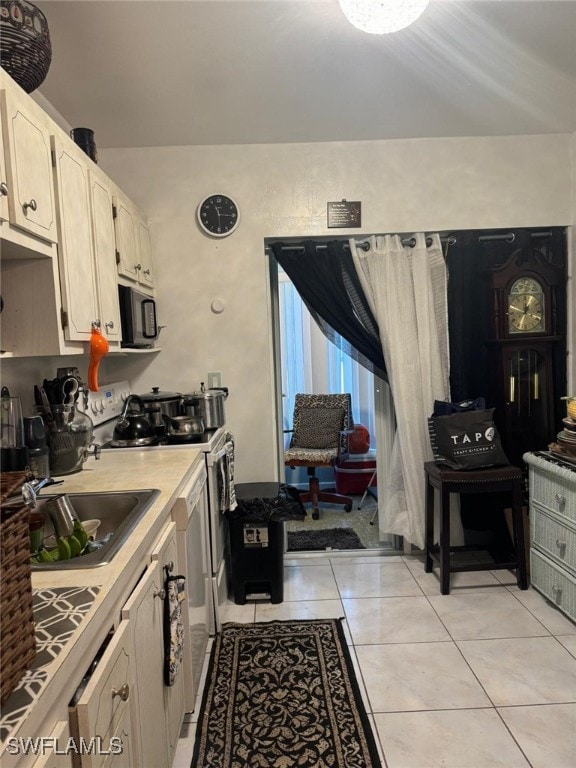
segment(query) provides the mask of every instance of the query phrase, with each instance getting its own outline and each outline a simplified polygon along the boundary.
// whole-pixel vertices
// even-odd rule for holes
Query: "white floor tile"
[[[284,567],[297,567],[313,565],[330,565],[330,558],[313,554],[301,555],[303,554],[295,555],[289,552],[284,559]]]
[[[327,565],[313,565],[315,566],[293,567],[285,568],[284,591],[284,602],[313,600],[339,599],[339,594],[331,566]]]
[[[192,723],[185,723],[182,727],[175,754],[172,768],[190,768],[193,751],[196,728],[196,722]]]
[[[506,590],[492,593],[484,593],[431,596],[428,599],[454,640],[498,638],[547,635],[548,632],[541,623]]]
[[[256,621],[289,620],[312,619],[340,618],[344,616],[344,610],[340,600],[316,600],[314,601],[304,601],[284,602],[280,604],[261,604],[256,606]]]
[[[450,583],[450,589],[452,594],[487,591],[487,592],[502,591],[507,588],[496,579],[493,572],[485,571],[477,571],[475,572],[459,572],[451,574]],[[440,595],[440,588],[439,572],[436,568],[432,573],[425,573],[423,562],[413,560],[405,563],[425,595]]]
[[[563,634],[561,635],[576,634],[576,625],[565,616],[560,610],[544,599],[540,593],[533,589],[522,590],[516,587],[509,589],[514,597],[518,600],[554,635]]]
[[[350,563],[341,561],[333,563],[333,568],[340,595],[344,598],[359,598],[397,596],[408,596],[421,595],[422,592],[414,578],[405,564],[401,562],[385,562],[379,560],[370,563],[354,562]]]
[[[563,703],[576,701],[576,659],[552,637],[465,641],[456,643],[495,706],[531,704]]]
[[[255,615],[255,602],[250,600],[249,599],[245,605],[237,605],[233,602],[229,601],[221,607],[220,615],[222,623],[230,622],[241,623],[253,623]]]
[[[494,709],[481,709],[375,714],[374,716],[388,768],[530,768],[527,762]]]
[[[368,714],[372,712],[368,695],[361,672],[356,650],[353,646],[349,645],[348,647],[354,669],[354,672],[364,706]]]
[[[574,768],[576,764],[576,704],[556,704],[552,705],[505,707],[498,710],[530,762],[533,768]]]
[[[368,644],[445,641],[451,638],[430,605],[426,597],[415,597],[367,598],[342,601],[352,636],[355,644]]]
[[[555,637],[576,659],[576,635],[568,635],[564,636],[560,635]]]
[[[431,643],[373,645],[359,646],[356,650],[362,674],[368,693],[371,710],[375,712],[430,710],[461,708],[479,708],[492,705],[490,701],[453,642]]]

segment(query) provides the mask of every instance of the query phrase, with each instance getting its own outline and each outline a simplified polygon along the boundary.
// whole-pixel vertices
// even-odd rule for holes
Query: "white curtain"
[[[370,433],[373,446],[375,442],[374,376],[326,338],[312,318],[300,296],[284,272],[279,270],[280,339],[282,367],[283,429],[291,429],[295,395],[299,392],[320,394],[325,393],[351,393],[354,422],[365,425]]]
[[[424,462],[432,459],[426,419],[432,414],[434,400],[449,400],[449,363],[446,270],[439,235],[433,235],[431,245],[426,246],[426,235],[419,233],[414,236],[415,247],[404,247],[401,237],[394,235],[373,236],[369,238],[370,249],[366,252],[350,239],[350,247],[360,279],[379,326],[381,341],[395,409],[396,431],[392,450],[386,473],[379,471],[379,517],[381,529],[387,533],[403,536],[404,540],[420,548],[424,548]],[[456,539],[461,538],[461,525],[458,514],[454,520]],[[380,481],[380,474],[387,477],[383,486]],[[384,465],[379,454],[379,466]]]

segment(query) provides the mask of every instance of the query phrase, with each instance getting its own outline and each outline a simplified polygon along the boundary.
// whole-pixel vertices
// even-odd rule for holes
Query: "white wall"
[[[222,383],[231,389],[226,409],[228,423],[237,443],[237,480],[243,482],[276,477],[276,453],[267,260],[263,245],[265,237],[293,237],[476,228],[562,226],[575,222],[573,159],[576,140],[572,135],[537,136],[273,145],[216,146],[99,150],[99,164],[150,217],[154,244],[160,324],[164,324],[160,354],[105,358],[101,368],[102,380],[131,379],[135,391],[146,392],[153,386],[187,392],[198,388],[208,371],[222,371]],[[214,191],[229,194],[239,203],[242,219],[238,229],[231,237],[214,241],[201,234],[194,220],[197,203]],[[348,231],[326,229],[326,201],[362,200],[362,229]],[[214,298],[224,299],[225,311],[217,316],[210,307]],[[14,375],[25,371],[25,364],[9,360]]]

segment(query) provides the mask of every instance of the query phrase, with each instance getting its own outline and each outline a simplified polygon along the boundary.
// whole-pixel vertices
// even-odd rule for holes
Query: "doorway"
[[[375,376],[326,338],[314,321],[293,284],[275,259],[271,257],[270,262],[275,347],[278,420],[283,436],[282,450],[289,445],[295,395],[300,392],[314,394],[351,393],[353,424],[365,426],[369,436],[369,445],[365,453],[358,455],[345,467],[317,470],[321,488],[351,496],[354,504],[350,513],[345,512],[343,507],[321,504],[320,518],[314,521],[309,513],[306,520],[287,522],[288,552],[314,551],[317,543],[320,550],[358,549],[371,550],[393,549],[393,536],[381,541],[378,520],[377,490],[375,477],[377,420],[375,410]],[[280,475],[285,482],[300,489],[308,488],[308,480],[305,468],[285,468],[280,456]],[[372,480],[370,492],[364,492]],[[331,532],[326,541],[327,531]]]

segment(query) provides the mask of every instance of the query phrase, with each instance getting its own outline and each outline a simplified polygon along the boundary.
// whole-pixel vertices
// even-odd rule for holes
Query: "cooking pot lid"
[[[192,393],[183,395],[184,401],[188,400],[211,399],[220,398],[225,397],[226,393],[225,390],[219,389],[210,389],[208,390],[200,391],[196,391]]]
[[[152,387],[152,391],[138,396],[145,402],[164,402],[174,400],[179,400],[183,396],[179,393],[166,391],[160,391],[158,387]]]

